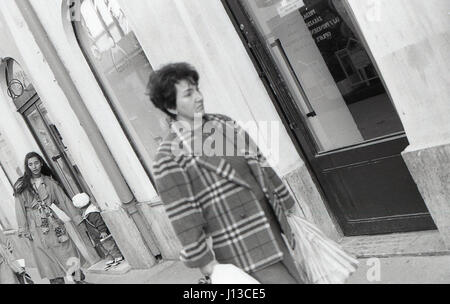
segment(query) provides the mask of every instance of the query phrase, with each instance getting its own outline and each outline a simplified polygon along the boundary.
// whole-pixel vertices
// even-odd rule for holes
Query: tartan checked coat
[[[153,167],[156,186],[174,230],[182,245],[180,257],[187,267],[196,268],[205,266],[215,258],[219,263],[235,265],[248,272],[254,272],[282,260],[283,254],[276,241],[264,212],[250,187],[230,165],[224,158],[200,156],[190,152],[182,153],[173,153],[173,144],[178,145],[180,137],[172,132],[160,145]],[[245,146],[245,157],[252,172],[270,204],[291,247],[295,246],[291,231],[284,212],[293,207],[295,201],[271,166],[266,166],[265,160],[258,149],[251,151],[251,144]],[[215,114],[206,114],[205,121],[222,126],[233,125],[235,134],[245,135],[252,144],[250,136],[228,117]],[[208,247],[206,239],[212,237],[212,250]],[[182,138],[182,143],[187,140]]]

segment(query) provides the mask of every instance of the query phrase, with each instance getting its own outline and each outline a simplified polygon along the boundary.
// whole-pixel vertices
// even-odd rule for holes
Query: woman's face
[[[36,157],[31,157],[28,161],[27,163],[28,167],[33,175],[33,176],[37,176],[40,175],[42,167],[42,164],[40,160]]]
[[[182,80],[175,84],[177,94],[176,95],[176,111],[178,119],[182,119],[190,121],[193,121],[196,115],[203,116],[204,112],[203,96],[196,84],[187,80]]]

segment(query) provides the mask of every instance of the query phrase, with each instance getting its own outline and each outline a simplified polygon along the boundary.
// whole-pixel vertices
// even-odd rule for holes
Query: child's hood
[[[96,206],[92,204],[91,203],[85,211],[84,210],[83,217],[85,218],[91,213],[100,212],[99,208]]]

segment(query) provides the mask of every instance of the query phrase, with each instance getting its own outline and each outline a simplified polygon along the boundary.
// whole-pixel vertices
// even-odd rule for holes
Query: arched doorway
[[[116,0],[80,0],[79,5],[80,17],[72,21],[73,32],[77,42],[99,85],[117,118],[148,176],[152,180],[151,170],[152,162],[160,142],[167,132],[161,124],[165,117],[149,100],[145,93],[149,77],[153,70],[152,66],[134,32],[130,26],[127,17]]]
[[[63,12],[70,8],[70,12],[79,15],[71,18],[71,30],[68,34],[69,40],[79,47],[109,106],[121,127],[149,180],[153,183],[151,169],[153,160],[160,142],[167,134],[165,115],[151,103],[145,93],[149,77],[153,70],[151,63],[129,23],[127,17],[116,0],[80,0],[72,7],[63,5]],[[153,254],[157,259],[161,256],[166,259],[178,259],[179,243],[175,236],[171,231],[169,220],[165,214],[162,202],[141,204],[141,211],[147,222],[150,229],[143,233],[145,241]],[[141,202],[148,202],[152,199],[144,194],[140,197]],[[155,245],[154,239],[158,240]]]
[[[59,178],[61,183],[69,197],[73,197],[76,193],[85,192],[89,193],[89,188],[85,185],[81,175],[76,166],[71,160],[68,151],[63,142],[63,140],[56,126],[52,122],[44,105],[24,72],[18,63],[14,59],[9,59],[7,63],[6,72],[8,87],[8,94],[13,100],[19,113],[21,114],[45,156],[46,159]]]
[[[76,165],[70,156],[69,150],[64,144],[63,139],[40,98],[20,64],[10,57],[6,62],[5,74],[7,86],[7,92],[13,101],[18,111],[22,116],[31,133],[39,146],[44,157],[49,165],[55,173],[59,182],[63,189],[70,198],[76,194],[84,192],[89,194],[95,203],[95,200]],[[95,249],[89,237],[84,223],[77,225],[71,222],[66,225],[69,232],[76,245],[87,261],[91,265],[99,261],[102,252]]]

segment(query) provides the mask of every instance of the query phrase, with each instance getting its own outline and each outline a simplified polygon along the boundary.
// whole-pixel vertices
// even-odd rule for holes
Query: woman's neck
[[[185,131],[197,131],[202,129],[203,125],[204,119],[202,115],[196,115],[194,119],[182,116],[178,116],[176,122],[180,123],[182,128],[188,127],[189,129]]]

